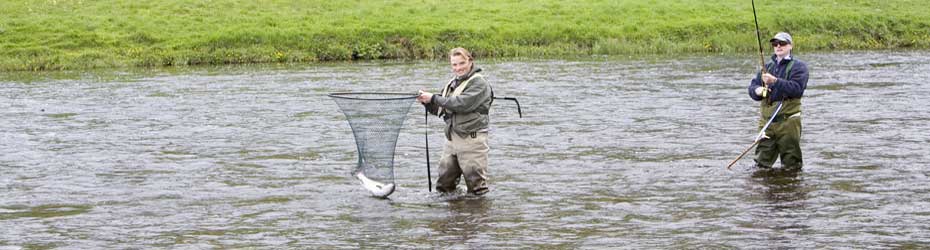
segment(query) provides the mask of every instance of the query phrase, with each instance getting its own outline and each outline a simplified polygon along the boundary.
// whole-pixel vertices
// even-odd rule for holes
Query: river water
[[[727,171],[724,166],[752,142],[758,120],[757,104],[748,98],[746,87],[755,67],[752,57],[698,56],[671,58],[599,58],[533,61],[478,61],[498,96],[518,97],[525,115],[520,119],[512,102],[497,100],[492,111],[490,174],[492,191],[482,198],[465,195],[440,196],[427,190],[424,132],[428,127],[433,180],[444,140],[439,119],[424,122],[422,109],[414,103],[399,136],[395,158],[396,192],[387,199],[372,198],[350,174],[357,161],[355,139],[343,115],[327,94],[334,92],[414,92],[418,89],[435,89],[450,76],[445,61],[203,67],[92,72],[4,73],[0,92],[0,249],[226,248],[316,248],[320,249],[395,248],[493,249],[502,248],[916,248],[930,246],[930,114],[926,110],[930,93],[930,52],[837,52],[796,55],[810,64],[811,78],[803,102],[803,147],[805,164],[802,172],[756,171],[749,156]]]

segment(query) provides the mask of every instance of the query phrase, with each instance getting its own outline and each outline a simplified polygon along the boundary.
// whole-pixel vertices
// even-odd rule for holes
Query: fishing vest
[[[775,120],[781,121],[795,115],[800,115],[801,109],[801,98],[794,98],[782,100],[782,108],[779,112],[780,119]],[[760,102],[760,107],[762,118],[761,123],[764,124],[774,113],[777,107],[775,102],[766,101],[767,99]],[[795,61],[791,60],[788,64],[785,71],[780,78],[786,79],[790,76],[790,72]],[[773,63],[775,69],[777,67],[777,63]]]
[[[461,83],[450,93],[449,92],[452,87],[451,86],[455,79],[450,80],[448,84],[443,88],[442,95],[444,97],[453,97],[461,95],[461,94],[470,82],[477,77],[482,77],[482,74],[476,73],[469,78]],[[445,110],[441,107],[438,107],[438,111],[437,114],[444,115]]]

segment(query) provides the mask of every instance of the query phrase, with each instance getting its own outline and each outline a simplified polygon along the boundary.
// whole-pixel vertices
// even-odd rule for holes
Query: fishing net
[[[355,137],[359,157],[357,167],[353,173],[361,173],[369,179],[383,183],[394,183],[394,173],[393,169],[395,148],[399,132],[408,113],[410,107],[417,95],[413,93],[334,93],[329,95],[337,104],[346,117]]]

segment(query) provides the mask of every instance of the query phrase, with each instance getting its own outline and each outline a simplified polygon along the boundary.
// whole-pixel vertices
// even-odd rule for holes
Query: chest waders
[[[755,158],[756,166],[763,168],[771,168],[780,159],[782,166],[786,169],[799,169],[803,166],[802,152],[800,147],[801,127],[801,97],[796,98],[778,100],[780,109],[770,104],[761,104],[762,119],[760,119],[760,127],[763,121],[770,120],[771,122],[770,126],[762,127],[761,132],[771,137],[769,138],[760,140],[755,151]],[[787,64],[785,71],[781,75],[784,80],[789,78],[794,61],[794,59]]]

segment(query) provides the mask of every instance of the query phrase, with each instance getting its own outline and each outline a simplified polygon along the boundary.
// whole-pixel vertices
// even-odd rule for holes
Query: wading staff
[[[726,168],[729,170],[735,163],[739,160],[749,151],[761,142],[764,137],[765,131],[773,121],[776,116],[777,116],[779,112],[782,107],[783,102],[779,102],[779,103],[775,111],[769,120],[761,130],[757,136],[752,144],[746,149],[735,159],[728,164]]]
[[[759,49],[760,57],[760,66],[761,70],[760,77],[760,82],[762,79],[761,75],[767,73],[764,61],[765,62],[763,49],[761,39],[760,29],[759,28],[758,21],[754,4],[754,0],[752,0],[752,7],[757,36],[758,45]],[[767,96],[768,88],[766,83],[763,80],[762,83],[764,89],[761,96],[765,99]]]

